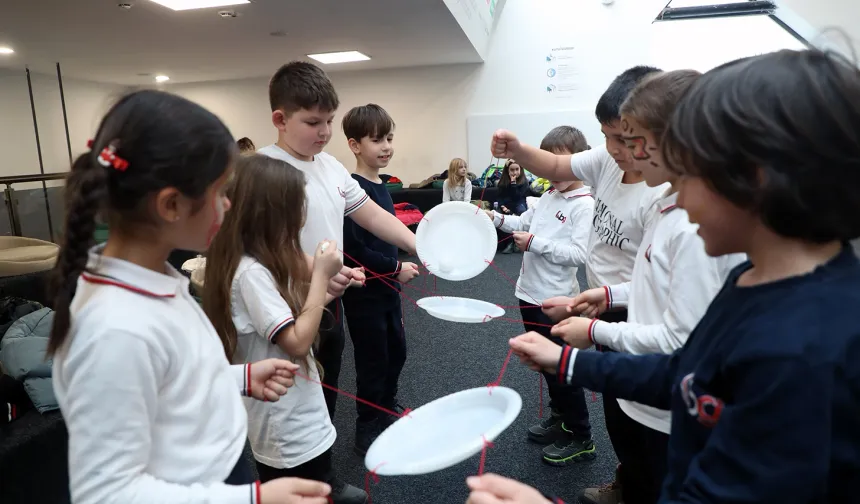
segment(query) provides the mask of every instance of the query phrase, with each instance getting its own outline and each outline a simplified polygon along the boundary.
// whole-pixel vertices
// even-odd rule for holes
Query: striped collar
[[[585,186],[580,188],[570,191],[563,193],[558,191],[554,188],[550,188],[548,192],[551,194],[555,193],[562,197],[566,199],[572,199],[587,196],[591,196],[591,187]]]
[[[677,208],[677,203],[678,195],[677,191],[668,195],[664,195],[662,198],[657,201],[657,207],[660,213],[663,214],[667,213]]]
[[[166,298],[175,297],[188,280],[167,263],[167,274],[159,273],[121,259],[101,256],[104,245],[99,245],[90,250],[86,271],[80,276],[84,281],[91,284],[115,286],[135,293],[152,297]]]

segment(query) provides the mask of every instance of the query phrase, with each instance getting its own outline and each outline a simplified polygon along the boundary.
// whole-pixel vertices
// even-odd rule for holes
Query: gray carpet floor
[[[412,288],[405,288],[403,301],[408,351],[408,359],[400,380],[399,400],[402,405],[413,409],[451,393],[488,384],[497,378],[508,350],[507,339],[524,331],[518,309],[508,308],[505,317],[512,320],[496,320],[482,324],[460,324],[434,319],[404,296],[417,300],[427,294],[418,289],[433,290],[433,280],[419,277]],[[539,375],[521,365],[514,356],[504,374],[502,385],[516,390],[522,397],[523,407],[519,417],[496,441],[487,453],[485,471],[512,477],[570,501],[583,488],[609,481],[614,474],[616,460],[605,430],[600,395],[587,394],[594,437],[598,452],[596,460],[561,468],[545,465],[541,460],[541,447],[527,442],[526,429],[538,420],[539,400]],[[381,477],[378,483],[369,484],[373,504],[465,503],[468,493],[464,478],[477,473],[481,457],[477,455],[449,469],[416,477]],[[353,452],[355,404],[349,397],[340,396],[334,421],[339,435],[334,447],[335,465],[340,477],[352,484],[364,487],[366,475],[363,459]],[[436,281],[437,294],[472,298],[512,307],[521,304],[514,296],[514,286],[496,269],[489,267],[480,276],[464,282]],[[348,338],[339,386],[350,393],[355,391],[354,363],[351,344]],[[498,254],[494,264],[512,280],[516,280],[522,258],[521,254],[504,255]],[[544,405],[549,402],[545,394]]]

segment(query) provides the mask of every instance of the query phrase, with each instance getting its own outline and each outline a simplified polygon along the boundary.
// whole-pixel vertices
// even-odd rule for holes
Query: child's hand
[[[362,266],[357,268],[352,268],[350,271],[350,287],[362,287],[365,285],[366,279],[365,269]]]
[[[604,288],[594,288],[586,291],[576,296],[570,303],[570,313],[579,314],[589,318],[594,318],[607,310],[607,296]]]
[[[544,300],[542,307],[542,311],[555,322],[558,322],[570,316],[571,316],[570,306],[573,301],[573,298],[562,296],[558,296]]]
[[[486,474],[481,476],[474,476],[467,478],[467,484],[471,491],[466,504],[501,504],[505,503],[516,504],[552,504],[535,489],[523,483],[493,474]]]
[[[314,256],[314,271],[323,274],[329,279],[340,273],[343,266],[343,261],[342,256],[336,245],[336,241],[325,240],[319,244]]]
[[[533,370],[538,371],[542,371],[555,374],[561,355],[561,347],[539,333],[532,331],[511,339],[509,343],[513,351],[520,359],[523,363]]]
[[[401,265],[401,270],[397,277],[397,281],[401,283],[407,283],[419,275],[420,273],[417,265],[413,263],[409,262],[402,262]]]
[[[513,234],[513,240],[519,250],[524,251],[528,248],[529,243],[533,235],[531,233],[522,231],[515,231]]]
[[[516,158],[521,146],[519,141],[515,135],[510,131],[499,129],[493,135],[491,145],[491,151],[493,156],[497,158]]]
[[[327,484],[315,481],[296,478],[278,478],[267,482],[260,485],[259,504],[325,504],[329,502],[328,497],[331,492],[331,487]]]
[[[299,365],[287,360],[273,358],[254,362],[249,365],[250,373],[250,382],[247,387],[248,395],[258,400],[274,402],[287,393],[287,389],[294,385],[294,373],[299,370]]]
[[[588,318],[574,316],[563,320],[554,326],[551,330],[551,334],[562,339],[569,345],[575,348],[582,349],[588,348],[594,344],[589,335],[589,328],[593,320]]]

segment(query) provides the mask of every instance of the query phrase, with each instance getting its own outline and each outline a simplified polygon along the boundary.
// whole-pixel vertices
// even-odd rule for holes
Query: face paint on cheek
[[[630,148],[633,158],[637,160],[647,160],[651,158],[651,155],[646,151],[647,143],[646,139],[642,136],[636,136],[634,137],[630,137],[625,140],[631,144],[629,148]]]

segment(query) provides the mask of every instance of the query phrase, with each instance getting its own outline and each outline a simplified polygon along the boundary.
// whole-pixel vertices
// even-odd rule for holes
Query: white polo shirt
[[[689,222],[686,211],[676,206],[678,194],[674,193],[664,197],[657,202],[659,213],[652,225],[647,229],[634,265],[632,282],[606,287],[610,308],[628,306],[628,322],[612,323],[597,320],[590,326],[590,336],[596,344],[605,345],[617,351],[635,354],[663,353],[669,354],[682,347],[716,295],[722,287],[731,269],[745,260],[743,253],[714,258],[707,255],[702,239],[697,234],[698,226]],[[633,419],[653,429],[669,433],[671,412],[624,400],[618,400],[622,410]]]
[[[669,187],[668,183],[651,189],[645,182],[622,184],[623,173],[604,146],[600,146],[571,156],[571,168],[575,177],[591,187],[595,202],[586,271],[589,289],[631,281],[635,257],[648,223],[654,216],[654,204]]]
[[[586,263],[594,202],[588,186],[564,193],[551,189],[543,194],[535,205],[520,216],[494,214],[494,224],[505,232],[527,231],[532,234],[525,252],[515,294],[517,298],[530,304],[541,305],[545,300],[555,296],[573,296],[579,293],[579,285],[576,279],[577,267]]]
[[[329,417],[318,370],[311,354],[304,359],[300,373],[314,381],[297,376],[293,387],[278,401],[273,403],[250,400],[244,401],[248,414],[248,436],[256,459],[265,465],[276,468],[291,468],[312,460],[330,448],[336,439],[336,431]],[[238,345],[233,362],[252,362],[269,358],[289,359],[295,362],[300,361],[285,353],[273,339],[280,330],[294,323],[294,314],[277,289],[275,281],[268,269],[248,255],[241,259],[233,279],[231,291],[231,314],[238,336]]]
[[[307,204],[306,221],[302,229],[300,239],[303,252],[313,256],[319,243],[324,240],[336,240],[339,249],[343,249],[343,219],[358,209],[368,201],[368,196],[343,165],[332,156],[324,152],[316,155],[312,161],[300,161],[280,147],[274,144],[257,150],[258,153],[287,162],[304,173],[306,178],[306,200]]]
[[[221,341],[201,308],[188,292],[188,280],[167,264],[165,275],[122,260],[99,256],[100,248],[90,252],[88,271],[80,277],[71,307],[72,326],[68,338],[53,360],[53,387],[69,433],[68,453],[71,500],[77,504],[145,504],[158,503],[256,504],[257,485],[229,486],[223,483],[241,457],[246,437],[247,416],[240,397],[245,385],[246,366],[229,366]]]

